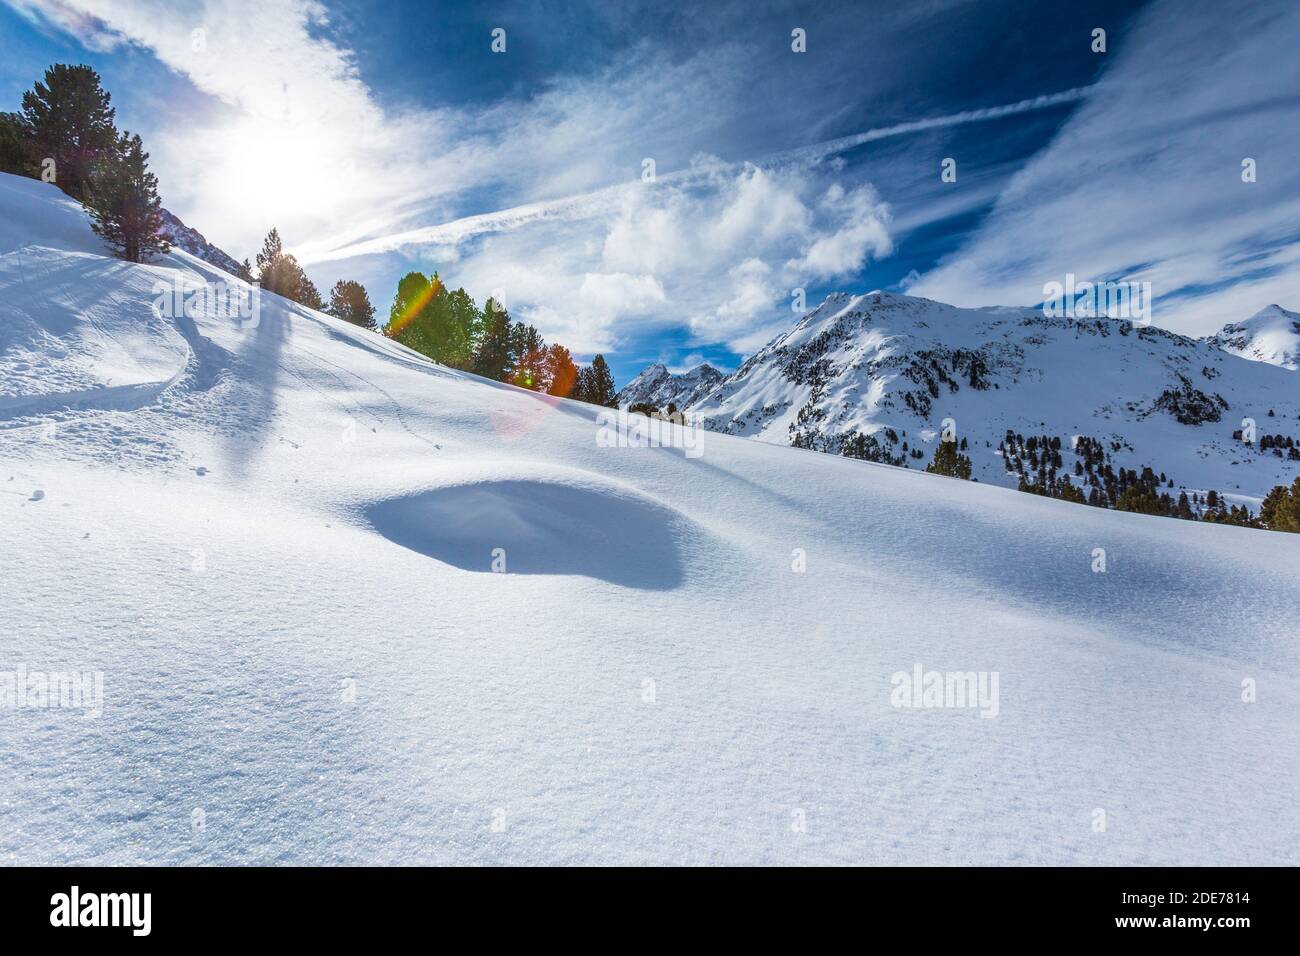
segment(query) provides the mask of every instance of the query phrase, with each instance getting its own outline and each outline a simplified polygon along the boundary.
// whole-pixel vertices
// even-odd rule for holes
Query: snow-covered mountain
[[[1244,444],[1238,436],[1244,419],[1255,420],[1257,436],[1281,436],[1300,443],[1300,390],[1293,372],[1229,355],[1208,342],[1108,318],[1047,318],[1038,310],[1009,308],[962,309],[921,298],[877,292],[864,295],[834,294],[750,358],[733,374],[692,406],[713,430],[774,442],[920,467],[930,462],[946,419],[966,446],[977,480],[1015,486],[1021,471],[1002,448],[1007,432],[1062,440],[1062,474],[1076,475],[1074,449],[1098,447],[1081,439],[1096,439],[1116,468],[1150,468],[1190,491],[1213,489],[1256,501],[1277,484],[1289,484],[1300,472],[1300,451]]]
[[[237,273],[240,263],[221,249],[208,241],[201,233],[187,225],[165,207],[162,211],[163,226],[161,232],[170,239],[172,245],[233,275]]]
[[[649,403],[660,409],[666,408],[670,403],[682,410],[698,400],[723,379],[723,375],[707,363],[703,363],[683,373],[673,374],[661,363],[655,363],[643,370],[621,390],[617,398],[619,407],[626,408],[634,404]]]
[[[1211,344],[1242,357],[1295,370],[1300,366],[1300,314],[1272,304],[1243,322],[1228,324],[1215,336],[1210,337]]]
[[[0,857],[15,864],[578,863],[1295,864],[1300,838],[1300,652],[1292,609],[1300,605],[1300,537],[1082,507],[990,486],[706,432],[699,454],[603,441],[608,410],[548,397],[435,365],[384,337],[265,293],[257,322],[235,322],[208,307],[172,316],[155,308],[158,281],[197,292],[231,277],[179,249],[146,266],[109,258],[78,205],[40,182],[0,175]],[[898,692],[916,672],[974,677],[997,698],[937,707]],[[1032,401],[1033,355],[1019,332],[975,374],[1009,388],[1014,367]],[[102,677],[100,707],[67,708],[32,686],[73,671]],[[1125,356],[1081,351],[1093,333],[1025,326],[1065,354]],[[957,392],[923,359],[944,396],[967,396],[970,363]],[[1129,349],[1172,349],[1163,338],[1127,339]],[[764,365],[777,396],[787,394],[779,368]],[[1264,768],[1260,784],[1243,783],[1243,768]]]

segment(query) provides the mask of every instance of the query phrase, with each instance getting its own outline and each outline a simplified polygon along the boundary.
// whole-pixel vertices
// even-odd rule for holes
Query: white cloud
[[[771,266],[759,258],[749,258],[729,270],[727,274],[731,284],[730,295],[715,308],[710,315],[694,323],[698,335],[707,336],[710,326],[716,331],[720,329],[725,332],[742,329],[760,314],[770,311],[779,292]]]
[[[769,330],[775,320],[788,325],[790,290],[832,273],[828,265],[841,266],[890,251],[887,209],[870,188],[845,189],[824,184],[824,173],[786,167],[769,171],[750,165],[731,166],[700,156],[688,176],[637,185],[622,191],[617,204],[589,209],[581,219],[524,221],[465,250],[456,274],[477,299],[502,275],[515,313],[537,323],[544,335],[564,341],[581,354],[608,349],[629,332],[686,325],[696,345],[748,341],[756,327]],[[816,272],[806,266],[810,259],[828,268]]]
[[[602,310],[615,316],[643,314],[667,302],[662,285],[655,276],[647,274],[634,275],[626,273],[585,273],[579,288],[579,299],[584,305],[595,310]]]
[[[729,198],[716,218],[705,224],[707,230],[705,240],[708,244],[730,249],[742,243],[766,244],[783,241],[790,236],[803,236],[809,233],[812,223],[812,214],[797,193],[787,185],[780,183],[775,176],[755,166],[748,165],[732,180]]]
[[[846,194],[840,183],[833,183],[821,205],[841,222],[835,232],[819,237],[809,245],[802,257],[787,264],[794,272],[805,273],[818,280],[847,276],[860,270],[868,258],[883,258],[893,252],[893,244],[888,231],[889,216],[874,188],[869,185],[861,186]]]
[[[94,16],[60,0],[6,0],[12,8],[38,29],[47,35],[54,35],[61,32],[73,38],[86,49],[98,52],[112,51],[126,42],[123,37]]]
[[[690,371],[707,361],[704,355],[698,352],[693,352],[674,362],[662,356],[660,360],[665,365],[670,373],[676,375]]]

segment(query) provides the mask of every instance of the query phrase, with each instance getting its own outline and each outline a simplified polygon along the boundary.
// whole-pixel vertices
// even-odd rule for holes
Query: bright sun
[[[297,129],[252,118],[245,118],[221,135],[228,146],[212,175],[215,193],[232,206],[272,222],[288,216],[299,216],[308,211],[324,212],[331,208],[343,185],[341,171],[330,166],[327,147],[307,129]]]

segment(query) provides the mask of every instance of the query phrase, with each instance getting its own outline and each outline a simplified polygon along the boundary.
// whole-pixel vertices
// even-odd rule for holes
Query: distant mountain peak
[[[1218,348],[1241,357],[1294,370],[1300,369],[1300,313],[1290,311],[1277,304],[1270,304],[1242,322],[1226,324],[1216,335],[1209,337],[1208,341]]]
[[[723,374],[707,363],[702,363],[678,374],[671,373],[663,362],[655,362],[648,366],[631,381],[618,395],[618,405],[625,408],[635,404],[649,403],[658,408],[666,408],[670,403],[682,409],[698,401],[724,378]]]

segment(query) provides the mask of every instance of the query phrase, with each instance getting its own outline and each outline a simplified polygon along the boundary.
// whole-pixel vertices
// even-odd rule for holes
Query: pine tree
[[[351,280],[339,280],[331,291],[329,314],[369,330],[376,330],[374,308],[364,287],[358,282]]]
[[[89,67],[54,64],[44,72],[44,83],[38,81],[22,98],[23,122],[30,134],[32,157],[38,165],[47,159],[54,160],[54,181],[67,194],[86,203],[90,198],[96,167],[120,149],[119,137],[114,123],[115,111],[110,104],[111,97],[101,86],[99,75]]]
[[[1272,530],[1296,533],[1300,533],[1300,478],[1297,478],[1289,489],[1285,486],[1279,485],[1272,489],[1262,503],[1259,518],[1263,525]]]
[[[147,169],[148,154],[144,152],[139,135],[122,134],[113,157],[100,162],[91,203],[92,228],[123,258],[132,262],[142,262],[155,253],[169,251],[170,245],[162,233],[161,199],[157,195],[157,177]]]
[[[26,176],[32,173],[30,158],[30,133],[20,114],[0,112],[0,172]]]
[[[445,365],[466,369],[473,368],[476,356],[476,346],[481,343],[484,332],[483,315],[464,289],[448,290],[436,270],[431,277],[413,271],[402,278],[393,302],[385,334]]]
[[[960,454],[956,442],[952,441],[941,441],[936,449],[933,462],[925,468],[927,472],[969,480],[972,472],[972,464],[970,458]],[[1024,484],[1023,476],[1020,483]],[[1040,481],[1040,487],[1044,483]]]
[[[1152,515],[1165,515],[1168,511],[1149,488],[1140,483],[1134,483],[1127,486],[1115,503],[1115,510]]]
[[[422,354],[432,357],[434,352],[433,344],[428,335],[427,323],[423,321],[422,315],[429,301],[437,292],[436,286],[422,273],[413,271],[402,277],[398,284],[383,333]]]
[[[1279,507],[1277,512],[1274,516],[1274,522],[1273,526],[1276,530],[1294,533],[1300,533],[1300,478],[1297,478],[1293,483],[1284,504]]]
[[[484,304],[480,321],[482,333],[475,349],[471,370],[476,374],[498,381],[503,381],[507,379],[511,363],[510,345],[511,335],[511,323],[508,313],[494,299],[490,298]]]
[[[469,369],[472,365],[475,347],[483,335],[482,314],[468,293],[462,288],[457,288],[437,298],[435,314],[438,319],[438,333],[442,339],[440,361],[454,368]]]
[[[587,382],[584,391],[584,400],[593,404],[611,408],[617,406],[617,394],[613,377],[606,361],[602,354],[597,354],[592,361]]]
[[[588,396],[590,389],[591,370],[589,366],[578,366],[577,378],[574,386],[567,397],[576,401],[589,402]]]
[[[277,228],[272,227],[264,241],[263,250],[256,255],[256,262],[259,276],[265,275],[279,260],[283,255],[282,243]]]
[[[867,435],[855,430],[842,439],[839,453],[844,456],[879,463],[902,463],[901,459],[897,462],[891,457],[887,449],[882,448],[880,441],[873,435]]]
[[[1086,504],[1087,501],[1081,490],[1074,485],[1067,475],[1061,482],[1056,497],[1066,501],[1078,504]]]
[[[297,293],[290,297],[309,308],[320,311],[324,309],[325,304],[317,288],[311,280],[300,269],[300,276],[297,286]]]
[[[509,377],[510,382],[521,387],[537,390],[542,387],[544,363],[545,344],[535,327],[517,321],[512,327],[510,336],[511,366]]]
[[[265,239],[262,251],[256,255],[257,277],[263,289],[300,303],[314,309],[320,309],[324,306],[319,292],[303,270],[294,256],[283,251],[282,242],[277,229],[273,227]]]
[[[548,394],[559,397],[569,397],[576,383],[578,371],[568,349],[562,345],[555,343],[546,348],[543,366],[543,388]]]

